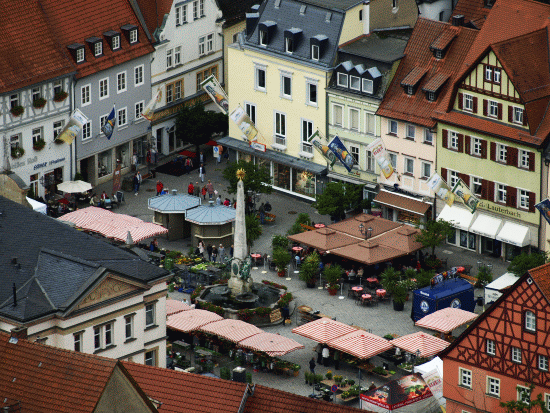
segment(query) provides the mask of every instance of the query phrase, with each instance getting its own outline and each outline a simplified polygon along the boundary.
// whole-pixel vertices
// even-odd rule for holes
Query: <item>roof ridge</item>
[[[97,268],[101,266],[101,265],[95,262],[87,260],[57,251],[49,249],[50,248],[41,248],[40,253],[39,251],[39,256],[44,253],[62,258],[95,268]]]

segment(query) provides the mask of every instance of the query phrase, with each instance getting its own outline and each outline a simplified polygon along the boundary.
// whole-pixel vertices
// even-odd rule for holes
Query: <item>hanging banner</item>
[[[105,135],[108,140],[111,138],[114,131],[115,123],[116,119],[115,112],[115,105],[114,105],[112,110],[108,116],[108,117],[105,123],[101,129],[102,131]]]
[[[325,159],[328,163],[331,169],[336,161],[336,157],[332,151],[330,150],[328,146],[322,143],[327,141],[321,134],[318,130],[308,138],[308,142],[312,143],[312,144]]]
[[[437,173],[433,173],[426,184],[433,190],[437,197],[441,199],[447,203],[447,205],[452,206],[454,201],[455,197],[450,188],[444,180]]]
[[[543,218],[550,224],[550,198],[549,200],[548,198],[535,205],[535,209],[536,207],[540,212]]]
[[[441,377],[437,368],[425,373],[421,374],[426,384],[441,407],[444,409],[446,408],[446,400],[443,396],[443,381]]]
[[[215,76],[211,75],[200,84],[200,85],[206,92],[220,109],[223,113],[228,114],[229,110],[228,98],[224,90]]]
[[[478,204],[480,201],[474,195],[470,190],[468,186],[460,179],[455,185],[452,190],[456,197],[460,198],[472,213],[474,213],[476,209]]]
[[[162,90],[159,88],[154,96],[145,107],[142,113],[141,116],[149,121],[152,121],[154,112],[157,106],[160,102],[162,98]]]
[[[343,165],[350,173],[352,168],[355,163],[353,156],[348,152],[346,147],[341,141],[338,136],[335,136],[328,145],[329,149],[333,152],[336,157]]]
[[[83,125],[87,123],[88,119],[79,109],[75,109],[70,118],[68,122],[60,133],[56,138],[56,140],[60,140],[70,145],[78,134],[82,129]]]
[[[385,178],[388,179],[391,177],[394,172],[397,174],[392,164],[391,159],[387,151],[381,138],[379,138],[374,140],[371,144],[367,146],[367,150],[371,151],[372,154],[380,168]]]
[[[250,118],[242,107],[238,106],[230,115],[231,120],[235,122],[243,134],[243,135],[249,142],[253,142],[257,140],[258,131]]]

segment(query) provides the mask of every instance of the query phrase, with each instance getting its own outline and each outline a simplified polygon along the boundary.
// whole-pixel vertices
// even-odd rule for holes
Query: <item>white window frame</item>
[[[472,389],[473,378],[472,375],[472,371],[463,368],[459,368],[459,386],[470,389]]]
[[[370,79],[363,78],[362,81],[362,91],[365,93],[373,94],[374,92],[373,85],[373,81]]]
[[[337,104],[333,103],[333,109],[332,114],[333,122],[332,122],[334,126],[343,127],[344,113],[344,106],[342,105]],[[339,108],[341,115],[341,117],[338,123],[338,119],[336,119],[336,112],[335,108]]]
[[[166,68],[169,69],[173,67],[173,49],[167,49],[166,52]]]
[[[496,202],[501,203],[506,203],[507,187],[505,184],[495,182],[495,196]],[[500,194],[501,196],[502,194],[502,200],[501,198]]]
[[[458,182],[459,178],[458,172],[453,170],[448,170],[449,182],[450,187],[453,188],[456,183]]]
[[[144,363],[145,365],[154,366],[156,365],[156,355],[157,351],[155,349],[151,349],[151,350],[145,352],[144,357]],[[150,359],[150,363],[149,361]]]
[[[520,107],[513,107],[513,121],[514,123],[523,125],[523,123],[524,109]]]
[[[388,134],[391,135],[397,136],[398,132],[398,122],[395,120],[389,120],[388,123]],[[395,128],[395,132],[394,130]]]
[[[522,168],[529,169],[529,153],[528,151],[520,150],[519,159],[519,164],[518,166]]]
[[[103,133],[103,131],[102,130],[106,123],[108,118],[109,114],[104,115],[100,116],[99,120],[99,124],[101,133]]]
[[[525,310],[525,322],[524,326],[525,330],[532,332],[536,332],[536,317],[535,313],[529,310]],[[520,192],[525,192],[528,200],[528,191],[520,190]],[[525,208],[528,208],[528,202],[527,205]]]
[[[498,102],[490,100],[488,102],[488,110],[487,112],[489,117],[496,118],[498,118]]]
[[[84,125],[83,123],[82,132],[82,141],[84,141],[90,139],[92,136],[92,122],[90,118]]]
[[[211,33],[206,36],[206,52],[207,54],[212,52],[214,48],[214,37],[213,33]]]
[[[502,163],[506,163],[507,161],[507,147],[506,145],[498,144],[497,147],[497,161]]]
[[[361,91],[361,78],[358,78],[360,77],[350,75],[349,81],[350,89],[358,91]],[[354,81],[356,83],[356,87],[353,86]]]
[[[135,105],[135,112],[134,110],[135,119],[136,121],[144,119],[142,116],[143,111],[145,102],[142,100],[143,101],[136,102]]]
[[[274,131],[275,143],[282,146],[286,147],[286,113],[275,111],[274,114]]]
[[[83,85],[81,88],[81,107],[87,106],[91,104],[91,84],[86,84],[88,85]]]
[[[99,80],[99,100],[103,100],[109,98],[109,78],[104,78]]]
[[[397,171],[397,162],[398,158],[397,153],[388,151],[388,154],[390,158],[390,161],[395,171],[396,169]]]
[[[244,102],[245,106],[245,111],[255,125],[256,122],[257,110],[257,105],[249,102]]]
[[[449,148],[451,149],[458,150],[458,133],[454,131],[449,131],[449,138],[448,136],[449,142]]]
[[[375,170],[375,160],[371,150],[366,150],[365,154],[366,164],[366,170],[370,172],[374,172]]]
[[[257,90],[262,92],[266,92],[267,80],[267,70],[266,66],[263,66],[255,65],[255,90]],[[264,73],[263,79],[264,85],[260,87],[260,72]]]
[[[313,154],[313,146],[309,141],[308,143],[308,139],[314,132],[314,122],[308,119],[301,118],[301,144],[300,151],[304,153]],[[303,132],[307,129],[306,133]],[[309,136],[305,136],[308,134],[309,132]]]
[[[121,72],[117,73],[117,94],[125,92],[127,89],[127,75],[126,71]]]
[[[32,96],[31,99],[33,103],[36,100],[41,98],[42,96],[42,92],[41,87],[34,87],[36,88],[32,88],[31,93]]]
[[[545,393],[544,397],[545,407],[550,410],[550,394],[546,393]]]
[[[114,347],[115,343],[114,322],[107,323],[93,327],[93,347],[95,351],[105,349],[110,347]],[[99,340],[96,342],[96,338]]]
[[[428,128],[424,128],[424,132],[423,143],[431,145],[433,145],[433,137],[434,133]]]
[[[101,40],[94,43],[94,56],[97,57],[103,55],[103,43]]]
[[[53,122],[53,133],[54,139],[57,137],[62,130],[64,126],[64,120],[61,120]]]
[[[78,332],[73,334],[73,347],[75,352],[83,352],[83,334],[82,332]]]
[[[373,135],[376,135],[376,116],[374,113],[365,111],[364,114],[366,115],[364,116],[365,122],[365,133]]]
[[[127,125],[128,123],[128,118],[127,107],[124,107],[117,110],[117,125],[119,128]]]
[[[113,36],[111,40],[112,40],[112,47],[113,51],[117,50],[121,48],[120,35],[116,34],[118,35]]]
[[[33,128],[32,131],[32,142],[34,146],[38,141],[43,140],[43,128],[41,127],[37,127],[39,128]]]
[[[415,140],[415,136],[416,128],[414,125],[410,124],[406,124],[405,131],[406,129],[406,133],[405,137],[414,141]]]
[[[204,0],[199,0],[199,18],[201,18],[205,16],[204,11]]]
[[[484,77],[486,81],[492,82],[493,80],[493,71],[492,67],[491,67],[487,65],[485,67],[485,75]]]
[[[359,132],[360,130],[360,110],[356,108],[349,107],[348,110],[348,126],[351,131]],[[354,118],[352,114],[352,112],[357,114],[356,115],[357,125],[353,125],[352,122]]]
[[[473,112],[473,96],[469,94],[464,94],[463,97],[463,109],[466,111]]]
[[[144,84],[144,65],[134,66],[134,85],[136,86],[140,86]]]
[[[421,172],[422,178],[428,178],[431,176],[432,170],[432,163],[423,161],[421,163],[421,168],[422,168]],[[425,167],[426,168],[427,165],[429,167],[429,171],[426,175]]]
[[[337,86],[347,88],[348,86],[348,75],[344,73],[338,72],[337,75]]]
[[[181,64],[182,62],[182,46],[180,45],[181,46],[176,46],[174,49],[174,66],[177,66]]]
[[[281,72],[280,77],[280,97],[286,99],[292,100],[292,78],[293,80],[292,74],[291,74],[287,72]],[[285,93],[285,79],[288,79],[289,90],[290,93]]]
[[[197,40],[199,41],[198,46],[199,56],[204,56],[206,53],[205,49],[206,45],[206,36],[202,36]]]
[[[53,82],[53,87],[54,95],[62,92],[63,90],[63,81],[61,80],[57,80]]]
[[[292,38],[290,37],[285,37],[285,52],[289,54],[291,54],[293,53],[294,43]]]
[[[531,399],[531,393],[529,388],[524,386],[519,385],[518,384],[516,388],[517,392],[517,401],[525,404],[528,405]]]
[[[182,24],[182,6],[178,6],[176,7],[175,8],[175,22],[176,26],[178,26]]]
[[[84,47],[80,47],[76,49],[76,61],[77,63],[81,63],[85,61],[85,52]]]
[[[349,147],[350,150],[350,154],[353,158],[355,162],[354,166],[360,168],[360,148],[359,146],[350,144]]]
[[[134,28],[130,30],[129,35],[129,42],[130,44],[134,44],[138,42],[138,29],[136,28]]]
[[[20,106],[20,98],[18,93],[10,95],[10,109],[12,109],[15,107]]]
[[[403,173],[406,174],[410,174],[414,176],[414,159],[410,157],[404,156],[404,164]],[[409,168],[409,166],[412,166],[412,168]]]
[[[126,341],[130,340],[134,338],[134,316],[132,315],[128,315],[124,317],[125,327],[125,339]],[[128,329],[128,327],[129,328],[129,332]],[[130,333],[129,335],[128,332]]]
[[[482,139],[476,137],[472,137],[471,151],[472,155],[481,156],[482,152]]]
[[[500,398],[500,379],[495,378],[493,377],[487,376],[487,395]]]
[[[548,356],[542,355],[539,354],[538,356],[537,365],[538,369],[542,371],[548,371],[549,367],[549,363]]]
[[[306,80],[306,105],[311,106],[317,107],[318,105],[318,82],[316,81],[310,80]],[[311,100],[311,88],[315,88],[315,101]]]
[[[486,339],[486,352],[488,355],[495,356],[496,354],[496,345],[494,340],[490,339]]]
[[[474,176],[471,176],[470,180],[471,182],[471,188],[470,188],[473,194],[479,197],[480,195],[481,197],[482,183],[482,178]],[[476,185],[478,186],[479,190],[480,191],[476,191]]]
[[[264,47],[267,46],[268,40],[268,34],[266,30],[259,29],[259,45]]]
[[[493,82],[497,84],[500,84],[501,82],[501,69],[496,67],[493,70]]]
[[[194,1],[193,4],[193,20],[197,20],[199,18],[198,13],[198,1]]]
[[[318,45],[311,45],[311,56],[312,60],[319,61],[320,55],[320,49]]]
[[[156,324],[156,307],[155,303],[153,303],[145,305],[145,328],[149,327],[157,325]],[[149,317],[151,318],[151,322],[150,323],[148,319]]]

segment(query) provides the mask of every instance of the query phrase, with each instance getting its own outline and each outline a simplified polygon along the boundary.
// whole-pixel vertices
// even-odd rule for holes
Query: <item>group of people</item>
[[[226,257],[226,251],[224,245],[220,243],[218,247],[208,244],[206,247],[204,243],[201,239],[198,244],[196,251],[195,250],[196,255],[203,256],[204,259],[208,258],[208,261],[214,262],[218,262],[222,263]],[[233,256],[234,247],[231,245],[229,253],[229,257]]]

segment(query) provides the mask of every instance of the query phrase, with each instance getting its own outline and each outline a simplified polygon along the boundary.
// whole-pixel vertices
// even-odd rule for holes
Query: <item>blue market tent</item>
[[[413,291],[413,303],[411,317],[415,322],[421,318],[438,310],[449,307],[458,308],[467,311],[473,312],[475,307],[474,292],[473,286],[467,281],[461,278],[451,278],[439,283],[434,286],[429,286]]]

